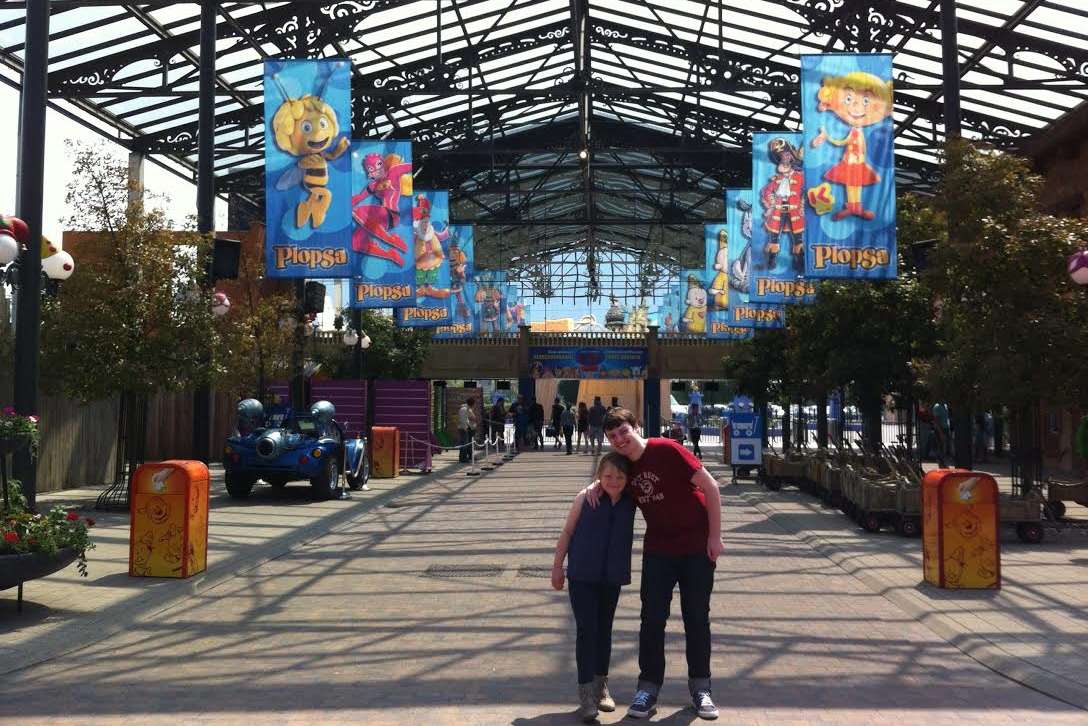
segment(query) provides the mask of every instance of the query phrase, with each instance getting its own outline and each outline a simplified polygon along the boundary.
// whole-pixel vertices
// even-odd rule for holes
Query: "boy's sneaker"
[[[656,712],[656,705],[657,697],[647,691],[638,690],[627,712],[627,716],[638,719],[648,718]]]
[[[695,710],[700,718],[711,720],[718,719],[719,712],[713,701],[709,690],[698,690],[692,696],[692,702]]]

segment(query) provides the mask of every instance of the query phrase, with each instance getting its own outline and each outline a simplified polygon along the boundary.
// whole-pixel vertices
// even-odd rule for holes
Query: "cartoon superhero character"
[[[371,152],[365,155],[363,163],[368,179],[367,188],[368,192],[379,200],[382,206],[390,212],[393,227],[400,222],[399,202],[403,187],[411,188],[412,163],[403,161],[398,154],[389,154],[383,159],[380,154]],[[359,197],[353,198],[353,204]]]
[[[725,229],[719,231],[717,241],[718,247],[715,257],[715,261],[712,266],[716,273],[707,291],[715,307],[723,310],[728,307],[729,268],[728,259],[728,235]]]
[[[706,334],[706,315],[707,295],[706,291],[694,275],[688,275],[688,287],[685,300],[686,306],[681,322],[683,328],[682,332],[698,334]]]
[[[431,202],[422,193],[416,196],[416,203],[413,209],[413,230],[415,241],[415,257],[417,297],[448,298],[450,290],[436,287],[441,267],[446,258],[441,243],[449,238],[449,227],[441,231],[436,230],[431,220]]]
[[[285,190],[300,184],[308,195],[297,205],[295,219],[296,227],[300,229],[309,221],[315,230],[322,225],[332,201],[332,194],[328,187],[328,162],[339,158],[349,147],[349,139],[340,133],[340,126],[335,110],[321,98],[327,78],[318,93],[305,95],[298,99],[291,98],[273,75],[285,100],[273,116],[272,125],[274,142],[281,151],[298,158],[298,162],[280,177],[276,185],[277,190]]]
[[[352,215],[357,226],[353,233],[352,242],[353,250],[365,255],[389,260],[399,267],[404,265],[403,253],[408,252],[408,246],[400,236],[392,230],[400,223],[399,201],[401,192],[411,184],[411,164],[403,161],[398,154],[390,154],[384,157],[376,153],[368,153],[363,158],[362,165],[368,180],[365,190],[352,197]],[[371,198],[378,200],[379,204],[367,203]]]
[[[761,190],[760,200],[764,210],[764,227],[768,233],[765,251],[767,269],[774,269],[777,256],[780,250],[780,237],[784,233],[789,241],[794,271],[800,274],[804,269],[803,241],[804,223],[802,158],[799,150],[783,138],[774,138],[768,144],[768,156],[775,165],[775,172]]]
[[[843,139],[832,139],[822,127],[810,143],[814,149],[826,141],[836,146],[845,147],[841,161],[826,171],[823,179],[846,187],[846,201],[842,209],[832,215],[832,219],[837,221],[851,215],[870,221],[876,214],[863,207],[861,197],[862,187],[881,183],[881,177],[867,162],[864,128],[881,123],[893,112],[893,84],[869,73],[858,71],[839,76],[823,77],[818,94],[818,112],[830,111],[851,128]]]

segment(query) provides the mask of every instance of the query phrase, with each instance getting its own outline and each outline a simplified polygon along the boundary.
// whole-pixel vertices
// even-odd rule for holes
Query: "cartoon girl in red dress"
[[[810,143],[813,148],[820,146],[825,140],[836,146],[845,147],[842,159],[824,174],[824,180],[846,186],[846,203],[831,218],[836,221],[852,215],[867,220],[874,219],[875,213],[863,207],[861,199],[862,187],[880,183],[881,177],[866,161],[866,140],[862,128],[880,123],[893,112],[892,83],[867,72],[856,71],[840,76],[825,76],[818,92],[818,112],[830,111],[851,127],[846,137],[839,139],[831,138],[822,127]]]

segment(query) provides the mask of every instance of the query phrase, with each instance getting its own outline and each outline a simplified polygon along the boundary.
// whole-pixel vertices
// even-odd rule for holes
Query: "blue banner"
[[[353,273],[350,262],[351,216],[351,158],[348,152],[351,129],[350,62],[342,59],[323,60],[267,60],[264,65],[266,253],[266,275],[271,278],[347,278]]]
[[[467,274],[464,280],[458,281],[456,275],[457,264],[452,264],[451,269],[455,271],[454,281],[451,286],[455,291],[451,299],[451,311],[452,319],[450,324],[436,327],[433,337],[437,339],[459,339],[475,337],[478,333],[478,304],[476,300],[476,288],[472,274]],[[458,235],[458,230],[463,228],[471,231],[473,227],[466,225],[453,225],[451,229],[451,237],[458,240],[458,244],[465,244],[466,237]],[[471,251],[466,252],[471,261]],[[470,233],[467,239],[471,240]]]
[[[559,347],[531,347],[529,351],[530,365],[530,375],[535,378],[586,379],[645,379],[648,360],[647,348],[642,347],[589,347],[581,348]]]
[[[895,170],[894,155],[892,56],[867,54],[801,55],[801,101],[806,151],[804,161],[807,235],[805,275],[817,278],[893,278],[897,275]]]
[[[429,191],[416,189],[414,193],[413,223],[416,305],[396,310],[397,324],[404,327],[433,327],[451,322],[451,280],[450,233],[448,203],[448,191]]]
[[[488,271],[477,271],[474,281],[475,285],[474,295],[476,303],[476,328],[479,335],[490,335],[509,331],[509,327],[506,321],[506,298],[507,288],[504,271]]]
[[[679,320],[679,332],[686,335],[705,336],[707,328],[707,292],[706,271],[702,269],[687,269],[681,271],[678,291],[682,298],[682,310]]]
[[[683,300],[678,289],[674,287],[664,297],[661,304],[656,313],[659,327],[659,334],[679,334],[680,319],[683,314]]]
[[[526,309],[520,298],[520,286],[515,283],[508,283],[506,291],[506,312],[504,317],[505,323],[505,329],[509,332],[517,332],[520,325],[526,324]]]
[[[726,189],[725,200],[727,246],[726,281],[728,288],[728,310],[726,314],[713,313],[711,317],[711,327],[723,325],[741,328],[770,328],[783,327],[785,310],[783,305],[751,302],[749,293],[752,274],[752,244],[755,213],[752,190],[748,189]],[[719,246],[721,242],[720,238],[715,240],[715,250],[707,249],[708,266],[716,275],[710,286],[716,290],[721,287],[722,282],[718,277],[722,272],[719,268],[722,264]],[[710,258],[712,250],[714,254],[713,263]]]
[[[448,248],[450,283],[449,309],[453,323],[470,320],[472,316],[474,287],[469,289],[475,274],[474,253],[474,227],[470,225],[450,225]]]
[[[399,308],[412,306],[415,301],[415,261],[412,251],[412,159],[410,142],[390,140],[358,140],[352,143],[353,182],[352,213],[354,225],[352,240],[354,256],[354,290],[352,305],[359,308]]]
[[[815,298],[815,283],[804,279],[805,251],[804,176],[802,166],[801,133],[753,133],[753,188],[754,196],[749,293],[751,302],[778,303],[809,303]]]

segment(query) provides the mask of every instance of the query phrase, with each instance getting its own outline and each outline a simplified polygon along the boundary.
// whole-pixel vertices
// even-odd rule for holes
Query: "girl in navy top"
[[[599,710],[614,711],[615,704],[608,691],[607,678],[610,659],[612,626],[621,586],[631,582],[631,557],[635,503],[625,491],[630,465],[626,457],[613,452],[601,457],[596,474],[605,495],[596,508],[589,506],[582,491],[575,497],[562,532],[557,542],[551,578],[553,589],[562,590],[564,582],[563,562],[566,557],[570,600],[576,623],[576,653],[580,707],[579,716],[587,723],[594,722]]]

